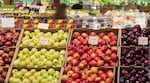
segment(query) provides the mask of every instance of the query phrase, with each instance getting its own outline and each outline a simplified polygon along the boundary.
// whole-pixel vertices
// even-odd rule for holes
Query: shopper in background
[[[67,6],[64,4],[62,4],[56,8],[56,12],[53,16],[54,19],[67,19],[67,12],[66,14],[67,10]]]
[[[83,9],[83,2],[79,2],[78,4],[74,4],[72,7],[72,9]]]

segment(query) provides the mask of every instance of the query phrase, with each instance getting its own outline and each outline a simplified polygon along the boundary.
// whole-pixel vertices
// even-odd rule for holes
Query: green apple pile
[[[18,69],[14,69],[13,68],[12,72],[11,76],[12,75],[9,79],[9,83],[58,83],[58,81],[60,73],[59,71],[55,71],[54,69],[49,69],[47,70],[43,69],[39,71],[38,71],[34,69],[32,69],[29,71],[26,69],[16,70]]]
[[[61,67],[64,59],[65,54],[65,50],[62,50],[58,51],[54,49],[50,49],[48,50],[44,48],[43,48],[39,50],[37,48],[33,48],[30,50],[27,48],[22,48],[24,49],[20,50],[18,55],[16,56],[18,57],[14,62],[14,66],[25,67],[37,68],[41,67],[39,68],[46,67]]]
[[[40,30],[37,29],[32,32],[28,31],[26,31],[24,32],[24,36],[21,42],[21,45],[19,46],[24,46],[35,47],[33,46],[40,47],[44,45],[41,45],[41,41],[40,43],[41,38],[47,38],[48,39],[48,43],[44,46],[49,47],[60,47],[58,46],[63,47],[65,46],[67,42],[68,32],[66,32],[63,30],[58,30],[58,31],[54,33],[48,32],[45,33],[40,31]]]

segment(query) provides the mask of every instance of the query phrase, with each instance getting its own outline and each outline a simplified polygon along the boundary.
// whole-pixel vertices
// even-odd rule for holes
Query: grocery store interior
[[[0,0],[0,83],[150,83],[150,0]]]

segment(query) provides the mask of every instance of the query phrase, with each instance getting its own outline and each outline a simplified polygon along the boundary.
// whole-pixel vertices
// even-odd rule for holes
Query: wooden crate
[[[116,72],[116,68],[114,67],[98,67],[98,70],[103,70],[105,72],[110,69],[113,70],[114,76],[115,74],[113,81],[113,83],[116,83],[116,77],[117,79]],[[62,71],[60,76],[61,78],[63,76],[64,72],[64,68],[62,68]],[[60,82],[58,83],[62,83],[61,80],[61,79],[60,77]],[[81,71],[82,73],[82,70]]]
[[[47,47],[50,48],[66,48],[68,45],[70,32],[70,29],[49,29],[47,30],[39,29],[40,31],[46,33],[44,32],[49,32],[54,33],[58,31],[59,30],[65,30],[63,31],[68,32],[68,34],[66,46],[59,47],[55,47],[51,46],[53,47]],[[23,29],[23,33],[24,31],[28,31],[32,32],[36,29]],[[20,45],[23,37],[24,37],[24,32],[21,36],[20,40],[18,44],[19,45]],[[19,46],[22,47],[31,47],[29,46]],[[42,48],[40,47],[34,46],[34,47],[38,48]],[[44,48],[45,48],[45,47],[44,46]]]
[[[10,69],[8,74],[7,75],[7,79],[6,77],[5,83],[9,83],[9,79],[12,75],[12,70],[15,69],[19,70],[23,69],[27,69],[29,71],[32,69],[36,69],[34,68],[17,68],[11,67],[11,69]],[[52,68],[56,71],[59,71],[60,73],[59,80],[58,78],[58,83],[62,83],[61,82],[60,78],[61,79],[62,68]],[[43,69],[47,70],[51,68],[37,68],[39,69],[36,68],[37,71],[41,71],[39,70]]]
[[[84,32],[88,34],[90,34],[90,32],[95,32],[97,35],[102,32],[106,34],[112,31],[112,33],[113,31],[118,38],[117,41],[117,46],[119,46],[120,33],[119,29],[113,29],[107,28],[103,29],[105,28],[101,29],[96,29],[98,30],[92,29],[86,29],[82,28],[80,29],[72,29],[70,36],[71,35],[70,39],[71,38],[69,42],[69,46],[70,45],[73,39],[73,33],[76,32],[83,33]]]
[[[19,36],[17,41],[16,46],[12,46],[8,48],[14,48],[18,46],[21,36],[21,35],[23,31],[24,30],[20,29],[8,28],[9,29],[5,28],[7,29],[0,29],[1,30],[13,30],[15,32],[19,32]],[[8,46],[4,46],[2,47],[6,47]],[[2,48],[1,46],[0,48]]]
[[[136,48],[143,48],[143,46],[121,46],[120,51],[120,57],[119,62],[119,66],[124,66],[122,65],[121,64],[121,55],[122,57],[121,53],[123,48],[127,49]],[[129,66],[133,67],[131,66],[136,67],[144,67],[144,65],[139,66],[131,65],[127,65]],[[147,56],[149,54],[148,52]],[[126,65],[125,67],[127,67]],[[148,47],[147,46],[147,48],[148,48]]]
[[[133,69],[141,70],[142,69],[146,70],[148,72],[144,67],[131,67],[127,66],[129,67],[125,66],[127,67],[123,66],[119,66],[121,67],[118,67],[118,72],[117,76],[118,74],[117,78],[118,78],[116,83],[120,83],[120,73],[122,69],[132,70]]]
[[[65,52],[64,59],[62,64],[63,65],[59,67],[53,66],[45,66],[41,68],[46,68],[44,69],[49,68],[60,68],[64,66],[65,62],[65,60],[67,52]],[[17,60],[19,52],[20,51],[24,49],[23,47],[18,47],[16,53],[16,54],[14,58],[13,63],[16,59]],[[15,68],[28,68],[26,69],[30,68],[28,69],[34,69],[36,67],[32,67],[22,66],[14,66],[12,63],[12,67]],[[47,50],[54,49],[57,51],[64,50],[66,51],[66,48],[47,48]],[[31,47],[27,48],[29,49],[29,51],[33,48]],[[43,48],[38,48],[37,47],[38,51],[42,49]]]

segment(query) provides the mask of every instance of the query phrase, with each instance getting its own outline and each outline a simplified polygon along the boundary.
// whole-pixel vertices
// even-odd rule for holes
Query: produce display
[[[6,78],[8,69],[6,68],[4,68],[0,67],[0,83],[4,83],[5,79]]]
[[[15,51],[16,50],[12,48],[8,48],[4,47],[6,48],[0,48],[0,66],[4,66],[9,67],[12,61]]]
[[[13,69],[11,74],[12,74],[10,78],[9,79],[9,83],[50,83],[48,82],[53,83],[58,83],[59,78],[60,74],[60,72],[55,70],[51,68],[47,70],[46,69],[42,69],[39,71],[35,69],[27,70],[28,69],[23,69],[17,70],[19,69]]]
[[[19,37],[19,33],[21,33],[15,30],[7,30],[3,29],[5,30],[1,29],[0,32],[0,47],[15,47],[17,43]]]
[[[128,66],[132,65],[137,66],[148,66],[149,62],[148,64],[148,56],[149,52],[148,51],[148,47],[139,48],[139,47],[125,48],[122,47],[121,51],[122,49],[121,54],[121,59],[120,57],[121,65],[124,66]]]
[[[41,47],[42,46],[41,43],[41,38],[46,38],[48,41],[44,44],[47,44],[44,46],[49,47],[65,47],[67,44],[68,32],[67,32],[63,30],[59,30],[55,32],[43,32],[37,29],[32,32],[28,31],[26,31],[24,33],[24,37],[22,38],[20,46],[35,47],[36,46],[37,47]]]
[[[122,42],[121,40],[122,46],[129,46],[133,45],[138,46],[138,37],[149,37],[150,33],[150,29],[141,29],[140,25],[136,25],[132,28],[124,29],[122,31],[122,38],[121,36]]]
[[[90,69],[84,68],[86,69],[81,70],[77,67],[72,67],[74,68],[69,67],[65,67],[64,70],[64,75],[60,78],[62,79],[61,83],[113,83],[114,81],[115,75],[113,69],[99,69],[96,67],[91,67]]]
[[[139,68],[121,68],[120,73],[120,78],[119,76],[120,80],[119,83],[134,83],[132,82],[141,83],[149,83],[148,72],[147,70]]]
[[[39,50],[36,48],[32,48],[31,50],[27,48],[23,48],[23,49],[19,51],[18,56],[18,57],[14,62],[14,66],[23,67],[27,67],[34,68],[32,67],[36,68],[49,67],[62,67],[65,55],[65,50],[58,50],[52,49],[48,50],[44,48],[43,48]]]

